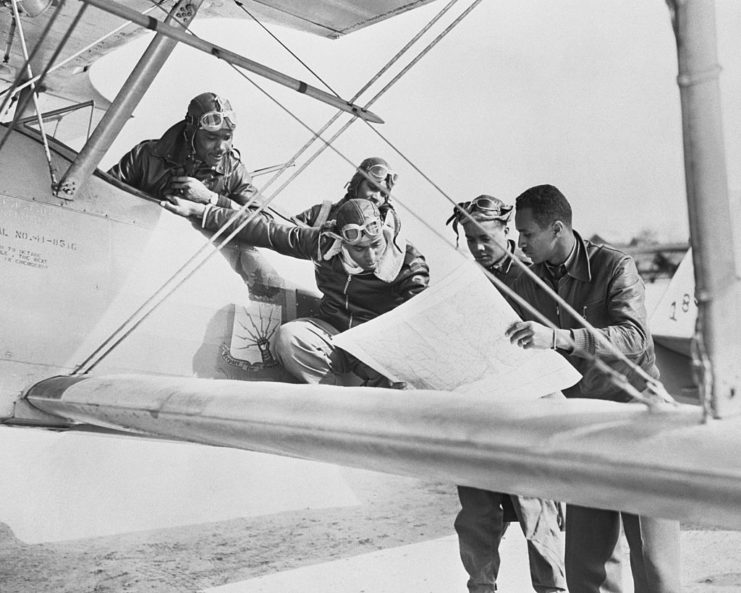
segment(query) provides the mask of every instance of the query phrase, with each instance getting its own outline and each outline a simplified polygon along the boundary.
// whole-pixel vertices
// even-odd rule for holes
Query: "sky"
[[[393,193],[408,235],[424,253],[443,264],[445,250],[455,243],[455,235],[443,224],[453,209],[449,200],[464,201],[486,192],[510,203],[528,187],[546,182],[558,186],[572,203],[575,228],[587,236],[595,233],[617,243],[649,230],[668,242],[688,239],[676,51],[668,10],[663,0],[519,0],[515,2],[483,2],[370,108],[387,122],[374,128],[358,121],[276,198],[274,204],[292,214],[324,199],[339,200],[356,164],[369,155],[384,156],[400,176]],[[234,142],[250,170],[286,162],[312,136],[305,126],[317,131],[334,113],[334,109],[250,74],[263,92],[224,63],[193,49],[179,46],[105,158],[101,167],[107,168],[140,139],[157,137],[183,116],[190,97],[210,89],[229,98],[240,118]],[[445,4],[440,1],[334,41],[274,25],[270,30],[343,98],[350,98]],[[716,1],[721,88],[730,190],[741,191],[741,3],[737,0]],[[323,84],[252,21],[196,20],[194,31],[205,39],[324,89]],[[112,99],[149,39],[145,38],[96,62],[90,78],[101,93]],[[363,106],[389,79],[388,75],[357,102]],[[271,176],[256,177],[256,186],[263,187]],[[424,43],[414,47],[409,59],[422,49]],[[295,117],[271,101],[270,94]],[[275,183],[266,192],[269,196],[281,183]],[[414,169],[432,180],[442,193]]]

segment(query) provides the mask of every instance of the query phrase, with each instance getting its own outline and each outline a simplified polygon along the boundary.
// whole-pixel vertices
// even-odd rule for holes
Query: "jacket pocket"
[[[584,304],[578,312],[592,325],[597,328],[600,328],[609,325],[609,320],[606,302],[603,298],[602,300],[600,300]]]

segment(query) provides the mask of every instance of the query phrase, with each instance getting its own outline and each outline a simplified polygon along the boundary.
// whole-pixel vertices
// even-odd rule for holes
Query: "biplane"
[[[404,395],[381,389],[316,387],[292,384],[270,353],[270,337],[279,323],[312,312],[317,294],[291,280],[280,257],[255,258],[252,251],[204,234],[186,220],[167,214],[154,199],[111,179],[98,166],[177,43],[189,46],[373,126],[382,126],[383,114],[374,112],[371,104],[333,94],[188,32],[190,22],[200,16],[245,17],[244,6],[259,20],[329,37],[345,35],[429,2],[290,2],[261,0],[241,3],[10,0],[3,5],[2,33],[8,48],[0,76],[7,85],[1,97],[0,158],[0,265],[3,273],[0,376],[0,420],[3,424],[73,430],[94,428],[130,436],[141,435],[244,449],[467,484],[652,515],[741,527],[741,466],[734,452],[738,444],[738,254],[731,248],[736,227],[729,199],[720,116],[712,0],[669,1],[669,16],[676,36],[694,276],[687,290],[699,321],[681,332],[675,368],[692,371],[702,406],[587,401],[499,403],[495,396],[462,401],[446,391],[416,390]],[[89,83],[91,61],[149,29],[155,35],[113,100],[101,99]],[[49,131],[64,112],[43,113],[35,108],[43,92],[74,102],[95,100],[97,125],[78,150],[55,139]]]

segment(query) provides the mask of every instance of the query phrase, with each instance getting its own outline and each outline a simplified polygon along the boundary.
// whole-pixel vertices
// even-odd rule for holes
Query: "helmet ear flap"
[[[355,199],[357,196],[357,191],[361,183],[365,178],[362,173],[356,172],[348,183],[347,186],[347,193],[351,199]]]
[[[386,178],[385,182],[389,193],[390,192],[391,192],[398,178],[398,174],[396,173],[389,173],[386,177]]]

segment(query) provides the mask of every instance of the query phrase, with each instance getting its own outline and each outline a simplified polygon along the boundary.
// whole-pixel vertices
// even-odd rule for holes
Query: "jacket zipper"
[[[352,328],[353,316],[349,308],[349,301],[348,292],[349,286],[352,276],[348,275],[346,283],[344,288],[345,302],[345,307],[349,317],[348,328]]]

